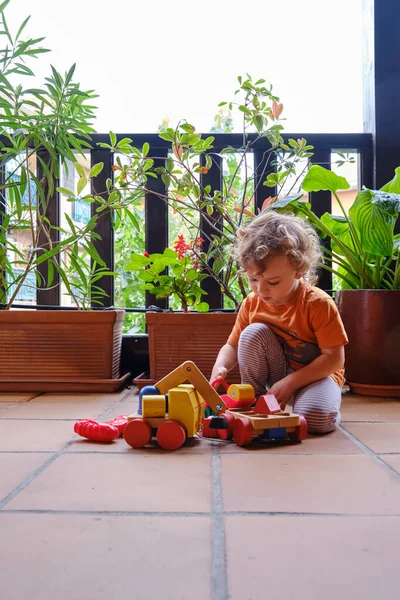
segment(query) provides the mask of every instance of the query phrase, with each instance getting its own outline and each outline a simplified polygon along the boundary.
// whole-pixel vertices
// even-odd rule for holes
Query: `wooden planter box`
[[[119,388],[129,375],[120,376],[120,365],[124,311],[54,311],[13,310],[0,312],[0,391],[72,391],[101,392],[114,391]]]
[[[150,373],[139,376],[134,382],[139,388],[145,385],[152,385],[186,360],[192,360],[208,379],[211,375],[211,371],[218,353],[227,340],[235,322],[237,314],[233,313],[169,313],[147,312],[146,317],[146,322],[148,326]],[[240,382],[240,375],[237,366],[229,375],[228,380],[234,382]]]

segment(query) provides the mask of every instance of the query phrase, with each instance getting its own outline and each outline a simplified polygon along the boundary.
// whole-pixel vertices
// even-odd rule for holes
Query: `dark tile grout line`
[[[7,509],[0,512],[0,515],[46,515],[69,516],[104,516],[127,517],[172,517],[187,518],[191,517],[212,518],[213,516],[212,512],[207,512],[189,511],[185,512],[179,511],[150,511],[86,510],[67,510],[45,509]],[[253,517],[258,516],[278,518],[292,517],[297,518],[305,518],[309,517],[316,518],[393,518],[400,518],[400,513],[343,513],[337,512],[333,513],[325,512],[307,512],[301,511],[297,512],[283,511],[261,511],[223,511],[220,517]],[[222,571],[218,571],[217,574],[220,579]],[[226,547],[223,552],[226,553]]]
[[[222,487],[221,483],[222,477],[220,450],[219,445],[211,444],[211,533],[211,600],[225,600],[228,598],[227,583],[227,567],[226,544],[224,514],[223,510]]]
[[[22,404],[25,404],[30,402],[30,401],[43,395],[43,392],[41,392],[31,397],[26,399],[27,400],[22,400],[11,404],[10,406],[1,408],[1,400],[0,403],[0,411],[6,411],[11,408],[13,408]],[[10,402],[8,401],[3,401],[6,402]]]
[[[355,436],[339,424],[337,427],[354,443],[368,456],[374,460],[379,466],[384,468],[390,475],[394,476],[396,480],[400,482],[400,474],[392,467],[386,463],[370,448]]]
[[[55,461],[60,456],[66,453],[68,449],[76,440],[76,436],[70,441],[60,450],[51,455],[48,460],[26,478],[19,485],[0,501],[0,511],[3,511],[3,508],[31,483]],[[114,410],[123,401],[130,391],[130,388],[126,388],[126,394],[122,395],[118,402],[102,413],[102,415],[98,418],[104,418]]]

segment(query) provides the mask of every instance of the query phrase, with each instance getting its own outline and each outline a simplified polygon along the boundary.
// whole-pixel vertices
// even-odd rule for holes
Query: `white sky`
[[[98,132],[114,131],[119,133],[154,132],[164,117],[170,117],[173,126],[181,119],[186,119],[204,133],[211,127],[219,102],[232,100],[238,76],[249,72],[254,79],[263,78],[273,84],[273,89],[285,106],[285,132],[362,132],[362,37],[361,0],[249,0],[240,3],[235,0],[140,0],[101,1],[97,0],[13,0],[6,11],[9,27],[15,33],[25,16],[32,15],[26,32],[33,37],[46,36],[44,46],[53,50],[30,65],[38,76],[39,84],[48,73],[50,63],[63,72],[77,62],[75,77],[83,89],[95,89],[99,95],[96,127]]]

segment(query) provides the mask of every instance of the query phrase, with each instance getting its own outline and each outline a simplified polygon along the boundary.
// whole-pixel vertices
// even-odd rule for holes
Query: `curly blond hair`
[[[238,262],[242,269],[246,269],[248,265],[253,264],[264,269],[269,257],[274,257],[278,255],[285,255],[292,266],[305,280],[312,285],[318,281],[317,270],[323,263],[323,256],[319,238],[315,230],[304,220],[291,214],[281,214],[274,211],[269,211],[257,217],[247,225],[237,230],[236,241],[231,254]]]

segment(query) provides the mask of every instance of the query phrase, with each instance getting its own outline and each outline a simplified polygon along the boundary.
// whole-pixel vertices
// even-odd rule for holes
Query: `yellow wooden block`
[[[150,417],[145,419],[150,425],[153,429],[157,429],[166,421],[166,417]]]
[[[165,395],[144,395],[142,398],[142,414],[143,418],[152,417],[161,417],[165,416],[166,412],[166,399]]]
[[[191,390],[179,386],[170,390],[168,396],[168,419],[177,421],[183,425],[186,429],[188,437],[192,437],[199,431],[204,414],[204,403],[202,398],[195,389]]]
[[[224,412],[225,408],[219,395],[212,387],[208,381],[197,367],[192,361],[186,361],[162,379],[155,384],[160,393],[164,394],[168,393],[170,389],[186,381],[190,382],[213,410],[219,414],[220,413]]]
[[[280,423],[281,423],[280,427],[287,427],[285,428],[291,427],[295,427],[299,425],[300,423],[300,417],[297,415],[291,414],[293,415],[285,416],[281,416],[280,419]]]
[[[236,401],[250,399],[255,398],[255,394],[253,386],[249,384],[233,384],[228,387],[226,394]]]

